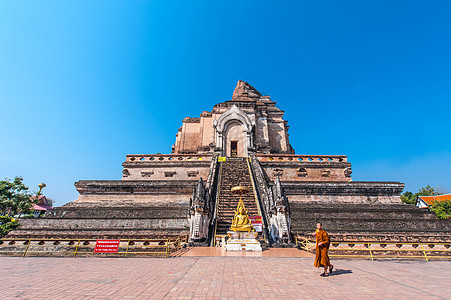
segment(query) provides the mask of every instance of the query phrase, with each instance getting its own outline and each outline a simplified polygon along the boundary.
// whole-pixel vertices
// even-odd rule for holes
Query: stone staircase
[[[243,158],[227,158],[227,162],[222,162],[220,188],[219,193],[218,214],[216,234],[227,234],[227,232],[230,228],[239,200],[239,195],[231,192],[231,188],[235,186],[244,186],[249,188],[250,192],[243,194],[242,199],[250,217],[259,215],[255,196],[255,192],[252,185],[251,178],[246,160]]]

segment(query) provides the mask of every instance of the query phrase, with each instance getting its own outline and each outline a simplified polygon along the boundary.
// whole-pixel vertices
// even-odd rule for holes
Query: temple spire
[[[240,80],[239,80],[233,93],[232,100],[244,100],[247,98],[259,98],[263,95],[258,91],[248,83],[244,81]]]

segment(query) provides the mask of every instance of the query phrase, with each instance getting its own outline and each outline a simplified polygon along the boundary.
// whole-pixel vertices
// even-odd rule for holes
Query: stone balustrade
[[[140,155],[126,155],[126,162],[156,162],[160,161],[162,162],[173,161],[212,161],[212,155],[202,155],[194,154],[196,155],[180,154],[142,154]]]
[[[294,161],[305,162],[313,162],[318,163],[325,162],[323,163],[338,162],[347,162],[347,156],[343,155],[303,155],[281,154],[257,154],[256,156],[260,162],[273,161],[283,161],[290,162]]]

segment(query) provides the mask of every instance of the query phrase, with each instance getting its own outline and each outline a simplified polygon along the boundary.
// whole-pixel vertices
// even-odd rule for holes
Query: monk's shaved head
[[[322,229],[322,223],[320,222],[317,223],[317,228],[318,230]]]

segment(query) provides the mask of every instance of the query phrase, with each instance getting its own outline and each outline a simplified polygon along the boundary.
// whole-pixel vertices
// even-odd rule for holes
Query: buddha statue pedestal
[[[229,238],[226,243],[226,251],[263,251],[260,243],[256,238],[258,234],[257,232],[242,232],[228,231]]]
[[[232,223],[230,230],[227,232],[229,236],[226,245],[226,251],[262,251],[261,243],[255,239],[258,235],[249,218],[242,199],[242,194],[250,191],[248,187],[242,186],[237,186],[230,189],[234,193],[238,193],[240,196],[238,205]]]

